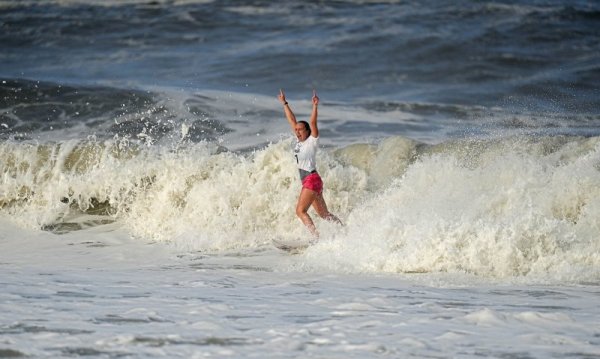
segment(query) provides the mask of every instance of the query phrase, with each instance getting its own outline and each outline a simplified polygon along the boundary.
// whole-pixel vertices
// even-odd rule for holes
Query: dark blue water
[[[2,138],[34,139],[39,133],[71,128],[79,137],[89,133],[102,136],[135,134],[147,127],[157,136],[173,131],[181,122],[191,123],[195,140],[214,139],[265,119],[274,120],[282,117],[277,102],[267,103],[264,98],[273,98],[282,86],[292,98],[305,99],[315,87],[326,104],[356,115],[340,120],[340,113],[331,114],[331,136],[353,140],[392,134],[428,140],[486,132],[492,122],[494,128],[549,129],[588,136],[600,134],[600,1],[545,1],[525,0],[485,2],[459,1],[376,1],[210,1],[188,2],[166,1],[93,1],[78,3],[50,1],[2,1],[0,7],[0,109]],[[244,106],[218,100],[212,90],[235,97],[241,94],[257,95],[257,101],[239,100]],[[164,93],[166,88],[184,94],[180,100]]]

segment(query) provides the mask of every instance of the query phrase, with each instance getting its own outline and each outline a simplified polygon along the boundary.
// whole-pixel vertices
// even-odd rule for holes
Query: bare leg
[[[312,203],[314,208],[319,216],[324,219],[328,221],[334,222],[338,224],[343,226],[343,224],[339,218],[333,214],[329,212],[325,201],[322,193],[316,195],[316,197],[313,203]]]
[[[298,201],[296,209],[296,213],[297,215],[315,238],[318,238],[319,236],[318,232],[311,218],[307,212],[309,208],[313,203],[318,196],[316,192],[306,188],[302,188]]]

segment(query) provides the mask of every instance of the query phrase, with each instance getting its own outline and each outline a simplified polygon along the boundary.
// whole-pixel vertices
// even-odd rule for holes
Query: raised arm
[[[313,95],[312,99],[313,105],[311,116],[310,118],[311,136],[317,138],[319,137],[319,132],[317,124],[318,110],[319,98],[317,97],[316,90],[313,90]]]
[[[280,89],[280,93],[279,93],[278,97],[281,103],[283,104],[286,117],[293,131],[295,130],[295,125],[296,127],[297,122],[296,118],[291,109],[285,97],[285,95],[282,89]]]

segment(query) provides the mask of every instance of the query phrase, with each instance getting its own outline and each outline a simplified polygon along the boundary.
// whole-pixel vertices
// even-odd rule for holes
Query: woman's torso
[[[300,174],[301,179],[311,173],[316,172],[316,154],[318,146],[318,138],[310,136],[303,142],[298,141],[294,149],[294,153],[297,163]]]

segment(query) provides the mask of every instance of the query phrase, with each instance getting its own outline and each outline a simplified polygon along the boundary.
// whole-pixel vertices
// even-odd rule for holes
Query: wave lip
[[[0,139],[8,139],[26,141],[38,138],[43,134],[52,139],[87,138],[90,134],[99,139],[123,138],[151,144],[164,139],[174,142],[183,140],[192,142],[213,141],[232,130],[215,118],[213,114],[219,110],[211,107],[211,99],[204,96],[190,94],[181,104],[165,98],[165,94],[159,94],[148,91],[101,86],[67,85],[21,79],[9,79],[0,81]]]

